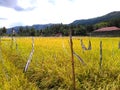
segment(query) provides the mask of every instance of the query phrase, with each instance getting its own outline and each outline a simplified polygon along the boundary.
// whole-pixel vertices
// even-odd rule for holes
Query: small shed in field
[[[98,29],[93,31],[92,34],[94,36],[120,36],[120,28],[114,26],[112,27],[106,27]]]

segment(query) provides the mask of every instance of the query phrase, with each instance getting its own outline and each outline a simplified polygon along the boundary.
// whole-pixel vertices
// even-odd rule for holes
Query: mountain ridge
[[[69,24],[63,24],[66,25],[80,25],[78,24],[83,25],[92,25],[105,21],[110,20],[116,18],[120,18],[120,11],[115,11],[111,12],[102,16],[88,19],[84,19],[76,20]],[[15,31],[18,32],[20,27],[27,28],[25,27],[32,28],[32,26],[35,30],[39,30],[44,29],[53,25],[56,25],[51,23],[49,24],[35,24],[31,26],[17,26],[11,28],[9,28],[7,29],[7,33],[11,33],[12,29],[13,28],[14,28]]]
[[[77,24],[88,25],[95,24],[100,22],[105,21],[116,18],[120,18],[120,11],[114,11],[112,12],[111,12],[102,16],[88,19],[84,19],[76,20],[71,23],[73,25],[79,25]]]
[[[27,27],[28,28],[32,28],[32,26],[35,30],[39,30],[44,29],[51,26],[52,25],[54,24],[35,24],[31,26],[26,26],[28,25],[24,26],[16,26],[11,28],[8,28],[7,31],[8,35],[10,33],[12,33],[12,29],[16,30],[14,31],[18,33],[19,32],[19,28],[21,27],[25,29]]]

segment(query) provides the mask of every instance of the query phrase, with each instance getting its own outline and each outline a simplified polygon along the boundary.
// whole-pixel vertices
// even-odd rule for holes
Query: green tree
[[[109,26],[109,23],[107,22],[102,22],[98,23],[94,25],[94,29],[96,29]]]
[[[19,34],[21,36],[23,36],[24,35],[23,30],[24,32],[24,28],[21,26],[19,29],[18,35]]]
[[[0,28],[0,35],[2,35],[2,28]]]
[[[6,35],[7,30],[6,27],[2,27],[4,28],[0,28],[0,35]]]
[[[3,27],[2,32],[4,34],[6,34],[7,30],[6,27]]]
[[[35,36],[36,34],[36,32],[33,26],[30,31],[30,36]]]

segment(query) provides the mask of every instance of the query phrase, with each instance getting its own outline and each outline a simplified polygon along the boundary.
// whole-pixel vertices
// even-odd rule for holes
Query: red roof
[[[98,32],[109,31],[116,31],[120,30],[120,28],[114,26],[112,27],[106,27],[95,30],[94,32]]]

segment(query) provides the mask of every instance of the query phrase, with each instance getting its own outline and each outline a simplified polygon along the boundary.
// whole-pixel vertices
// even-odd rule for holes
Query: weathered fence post
[[[82,49],[83,49],[83,54],[85,50],[91,50],[92,49],[91,42],[89,39],[88,48],[84,46],[86,45],[83,44],[83,40],[81,39],[80,41]]]
[[[74,54],[73,50],[73,46],[72,35],[72,30],[70,28],[70,45],[71,53],[71,57],[72,69],[72,73],[73,85],[73,90],[76,90],[75,78],[75,74],[74,61],[74,55],[72,54]]]
[[[27,62],[23,71],[24,72],[26,72],[30,63],[31,62],[34,51],[34,38],[32,36],[32,49]]]
[[[1,35],[0,37],[0,45],[1,43]]]
[[[102,41],[100,41],[100,70],[102,67]]]
[[[14,37],[12,35],[11,40],[11,44],[10,48],[13,49],[13,39]]]
[[[83,65],[87,65],[79,55],[74,52],[73,53],[80,61]]]
[[[14,29],[12,27],[11,38],[11,44],[10,48],[13,49],[13,45],[14,39]]]
[[[90,39],[89,41],[88,50],[91,50],[92,48]]]
[[[120,49],[120,40],[118,44],[118,49]]]
[[[81,41],[81,46],[83,50],[83,54],[85,49],[86,51],[87,49],[83,43],[83,40],[81,38],[80,43]]]
[[[15,45],[16,47],[16,52],[18,50],[18,46],[16,38],[14,38]]]

